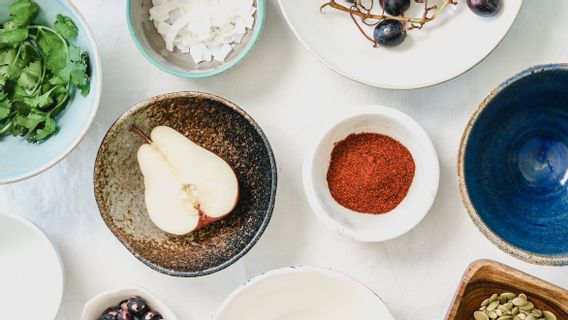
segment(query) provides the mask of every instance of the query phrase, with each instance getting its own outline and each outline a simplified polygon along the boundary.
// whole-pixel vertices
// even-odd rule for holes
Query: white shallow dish
[[[58,311],[62,297],[64,279],[61,260],[55,248],[41,230],[32,223],[24,218],[11,215],[0,214],[0,302],[2,319],[42,319],[49,320],[54,319]]]
[[[412,30],[407,33],[407,38],[403,44],[395,48],[373,48],[371,43],[362,36],[348,14],[339,12],[328,7],[325,15],[320,13],[319,8],[327,0],[279,0],[280,7],[289,25],[301,42],[321,61],[335,71],[351,79],[373,86],[397,89],[411,89],[434,85],[451,79],[460,75],[473,67],[487,56],[499,44],[513,24],[522,6],[523,0],[503,0],[503,5],[500,12],[496,17],[486,18],[479,17],[469,10],[465,0],[457,0],[459,5],[448,8],[439,19],[425,25],[422,30]],[[407,16],[419,16],[422,8],[413,1]],[[431,5],[441,3],[441,0],[430,0]],[[345,0],[337,0],[337,3],[346,4]],[[372,35],[372,28],[369,27],[367,34]]]
[[[103,312],[108,308],[117,305],[122,301],[134,296],[140,296],[145,300],[152,310],[161,313],[164,319],[169,320],[176,320],[177,318],[173,313],[161,300],[151,293],[144,289],[140,288],[133,288],[129,289],[123,289],[105,292],[98,295],[88,301],[84,307],[80,320],[98,320]]]
[[[212,319],[217,320],[342,320],[348,319],[365,320],[395,320],[386,306],[378,296],[368,288],[351,278],[335,271],[313,267],[298,267],[278,269],[258,276],[236,290],[226,299],[217,313]]]
[[[346,236],[359,241],[374,242],[390,240],[407,232],[417,225],[429,211],[435,199],[438,190],[440,170],[436,150],[427,134],[419,124],[407,115],[395,109],[379,106],[365,106],[354,109],[350,112],[341,116],[331,127],[316,138],[309,148],[303,166],[303,180],[306,196],[315,214],[330,228]],[[334,200],[329,190],[326,177],[329,166],[331,153],[335,144],[344,139],[351,133],[371,132],[387,135],[397,140],[407,147],[414,159],[415,165],[415,176],[407,195],[403,201],[393,210],[385,214],[375,215],[357,213],[342,206]]]

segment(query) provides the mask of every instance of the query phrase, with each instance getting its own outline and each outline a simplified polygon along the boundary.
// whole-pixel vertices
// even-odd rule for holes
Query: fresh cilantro
[[[68,17],[58,14],[54,26],[56,31],[60,34],[66,38],[71,39],[76,38],[78,34],[78,30],[76,26],[72,20]]]
[[[11,111],[11,103],[7,100],[4,100],[0,101],[0,120],[3,120],[8,117]]]
[[[17,29],[10,29],[12,30],[4,29],[0,29],[0,43],[11,45],[16,45],[21,42],[25,41],[28,36],[28,29],[19,28]]]
[[[0,24],[0,139],[7,135],[22,136],[29,142],[38,143],[47,139],[58,131],[56,120],[58,116],[66,107],[75,91],[85,96],[89,95],[90,83],[89,55],[77,46],[68,42],[78,36],[78,28],[70,18],[59,14],[52,27],[33,23],[41,8],[32,0],[17,0],[9,7],[10,19]]]
[[[32,89],[36,87],[41,76],[42,71],[42,67],[40,61],[34,61],[24,68],[21,73],[17,81],[18,85],[27,89]]]
[[[40,9],[38,5],[34,2],[30,0],[19,0],[9,6],[10,15],[13,23],[18,26],[26,26],[30,24],[37,16]]]

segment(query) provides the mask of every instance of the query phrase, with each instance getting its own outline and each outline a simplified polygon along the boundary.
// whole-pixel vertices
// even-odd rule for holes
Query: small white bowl
[[[140,288],[133,288],[131,289],[124,289],[106,292],[99,294],[86,303],[83,309],[81,320],[95,320],[100,319],[102,313],[108,308],[113,306],[117,306],[120,302],[133,296],[138,296],[144,299],[153,311],[157,311],[167,320],[177,320],[177,319],[173,312],[162,302],[156,296],[144,289]]]
[[[394,320],[393,316],[381,299],[372,291],[359,282],[343,274],[331,270],[314,267],[292,267],[271,271],[256,277],[234,291],[224,302],[212,320],[244,320],[255,319],[302,320],[342,320],[346,319],[369,320]]]
[[[357,108],[342,117],[332,126],[317,138],[308,150],[303,167],[303,179],[306,196],[315,214],[330,228],[346,236],[359,241],[374,242],[390,240],[407,232],[417,225],[429,211],[435,199],[439,183],[439,164],[436,150],[427,134],[419,124],[407,115],[397,110],[381,106],[366,106]],[[371,132],[387,135],[397,140],[407,147],[414,159],[416,167],[414,180],[405,199],[393,210],[387,213],[378,215],[357,213],[342,206],[334,200],[329,190],[326,177],[329,166],[331,153],[335,144],[345,138],[351,133]]]

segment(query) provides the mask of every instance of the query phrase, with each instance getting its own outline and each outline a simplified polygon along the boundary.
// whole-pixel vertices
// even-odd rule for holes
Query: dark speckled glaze
[[[269,142],[260,128],[249,115],[232,103],[219,97],[208,94],[195,92],[181,92],[154,97],[135,106],[122,115],[109,130],[102,143],[97,156],[94,173],[95,196],[103,219],[111,231],[133,255],[154,270],[174,276],[193,277],[209,274],[227,267],[244,255],[258,240],[268,224],[274,207],[277,181],[277,172],[274,158]],[[145,207],[143,178],[137,162],[137,150],[144,141],[128,130],[134,124],[147,132],[159,125],[170,126],[202,146],[218,154],[234,168],[240,184],[240,195],[237,207],[229,216],[202,229],[185,236],[172,236],[155,227],[148,217]]]
[[[500,86],[484,101],[472,118],[464,134],[458,167],[460,175],[460,184],[465,203],[474,221],[487,237],[505,251],[528,262],[549,265],[568,265],[568,152],[568,65],[546,65],[535,67],[521,73]]]

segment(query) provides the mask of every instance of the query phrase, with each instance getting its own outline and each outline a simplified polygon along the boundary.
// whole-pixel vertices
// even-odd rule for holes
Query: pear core
[[[156,226],[166,232],[177,235],[184,235],[200,228],[207,224],[218,220],[229,214],[236,206],[239,194],[239,186],[237,178],[233,170],[227,162],[212,152],[198,145],[174,129],[164,126],[158,126],[152,130],[150,138],[142,136],[150,142],[139,147],[137,157],[144,179],[146,208],[151,219]],[[143,135],[142,131],[137,128],[132,128],[134,132]]]

